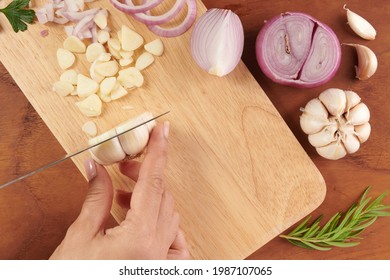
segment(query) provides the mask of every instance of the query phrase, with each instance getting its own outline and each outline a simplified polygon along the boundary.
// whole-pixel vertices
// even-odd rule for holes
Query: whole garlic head
[[[303,112],[300,118],[300,124],[303,131],[308,135],[308,139],[311,145],[315,147],[319,155],[327,159],[336,160],[355,152],[359,149],[361,144],[368,140],[371,131],[371,127],[369,123],[370,115],[368,107],[363,103],[358,95],[352,91],[346,91],[334,88],[330,88],[321,93],[318,98],[310,100],[302,110]]]

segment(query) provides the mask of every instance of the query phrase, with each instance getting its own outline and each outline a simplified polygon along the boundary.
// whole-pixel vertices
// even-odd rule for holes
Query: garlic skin
[[[300,124],[302,129],[308,136],[309,143],[314,147],[319,155],[327,159],[334,160],[340,159],[349,154],[357,152],[362,144],[369,138],[371,131],[371,127],[369,123],[370,117],[370,113],[366,104],[362,103],[360,98],[356,93],[352,91],[330,88],[321,93],[318,98],[314,98],[307,103],[300,118]]]
[[[377,57],[373,51],[367,47],[363,45],[355,44],[343,44],[345,45],[355,47],[357,52],[358,60],[358,64],[359,65],[355,66],[356,76],[359,80],[366,80],[372,76],[376,72],[378,65]]]
[[[344,10],[346,10],[348,24],[354,32],[362,38],[368,40],[374,40],[376,36],[376,31],[374,27],[365,19],[356,13],[347,8],[346,9],[346,5],[343,6]]]
[[[95,145],[109,138],[113,137],[113,138],[101,144],[89,149],[93,159],[98,163],[102,165],[110,165],[120,161],[126,158],[134,158],[141,154],[145,148],[148,142],[150,133],[156,124],[155,120],[150,121],[149,120],[153,119],[153,115],[149,112],[146,112],[138,116],[123,123],[108,131],[93,138],[88,141],[89,146]],[[132,130],[125,132],[127,130],[136,126],[140,125]],[[124,133],[116,137],[114,137],[120,133]],[[146,124],[141,124],[148,121]]]
[[[231,73],[238,64],[242,56],[244,43],[244,33],[242,24],[240,19],[235,13],[230,10],[214,8],[209,10],[199,18],[194,27],[191,36],[191,53],[194,60],[199,66],[210,74],[221,77]]]

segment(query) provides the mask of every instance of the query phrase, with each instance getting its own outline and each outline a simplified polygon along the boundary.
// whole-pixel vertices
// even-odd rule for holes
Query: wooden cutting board
[[[189,47],[191,30],[178,38],[162,38],[166,48],[164,56],[157,58],[155,63],[144,71],[146,81],[143,87],[133,91],[126,97],[106,105],[101,116],[93,119],[102,133],[123,121],[147,110],[157,114],[167,110],[172,112],[159,121],[170,120],[171,126],[169,159],[166,173],[166,184],[173,192],[181,218],[181,226],[185,232],[193,258],[199,259],[243,259],[316,208],[322,201],[325,195],[325,183],[320,173],[302,148],[264,92],[242,62],[231,74],[222,78],[211,76],[197,66],[191,57]],[[86,145],[88,137],[81,131],[81,126],[89,119],[81,114],[75,104],[77,97],[60,97],[52,91],[52,86],[62,72],[56,61],[56,51],[66,37],[63,27],[52,24],[45,25],[33,24],[25,33],[14,33],[4,16],[0,16],[0,59],[28,99],[67,152],[72,152]],[[147,42],[157,37],[144,26],[113,8],[108,1],[101,0],[92,5],[108,8],[111,15],[109,24],[113,30],[118,30],[123,23],[142,33]],[[116,166],[110,166],[109,171],[117,189],[131,190],[133,184],[119,174]],[[87,75],[89,65],[81,54],[73,68]],[[88,152],[74,158],[74,162],[84,176],[83,163],[88,156]],[[112,214],[120,222],[124,217],[126,212],[117,205],[113,205]],[[198,16],[204,13],[207,8],[198,0]],[[44,38],[38,34],[43,29],[49,29],[49,35]],[[122,106],[132,105],[135,110],[124,110]],[[9,1],[2,1],[2,7]],[[43,150],[49,147],[36,147]]]

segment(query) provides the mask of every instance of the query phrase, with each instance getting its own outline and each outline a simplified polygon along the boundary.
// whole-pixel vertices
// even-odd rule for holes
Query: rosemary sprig
[[[370,203],[371,197],[366,198],[371,187],[367,187],[360,199],[360,200],[352,205],[344,215],[340,212],[336,213],[321,229],[320,222],[323,218],[323,214],[309,225],[310,216],[303,220],[296,228],[286,235],[280,235],[280,237],[285,238],[294,245],[309,249],[314,249],[323,251],[330,250],[333,246],[342,247],[351,247],[360,244],[356,239],[362,239],[359,235],[363,230],[375,222],[378,217],[390,216],[390,212],[386,210],[390,209],[390,205],[383,205],[383,200],[387,194],[387,190]]]
[[[27,9],[30,0],[13,0],[9,5],[2,9],[0,9],[0,13],[3,13],[6,17],[10,23],[12,27],[15,32],[28,30],[27,29],[27,24],[31,24],[33,22],[35,15],[35,11],[31,9]]]

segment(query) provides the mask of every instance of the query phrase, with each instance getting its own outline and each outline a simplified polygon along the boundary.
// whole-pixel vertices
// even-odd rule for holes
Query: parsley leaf
[[[26,8],[31,0],[14,0],[6,7],[2,9],[0,9],[0,13],[2,13],[6,16],[12,27],[15,32],[28,30],[27,29],[27,23],[30,24],[33,22],[35,16],[35,12],[34,10],[26,9]]]

